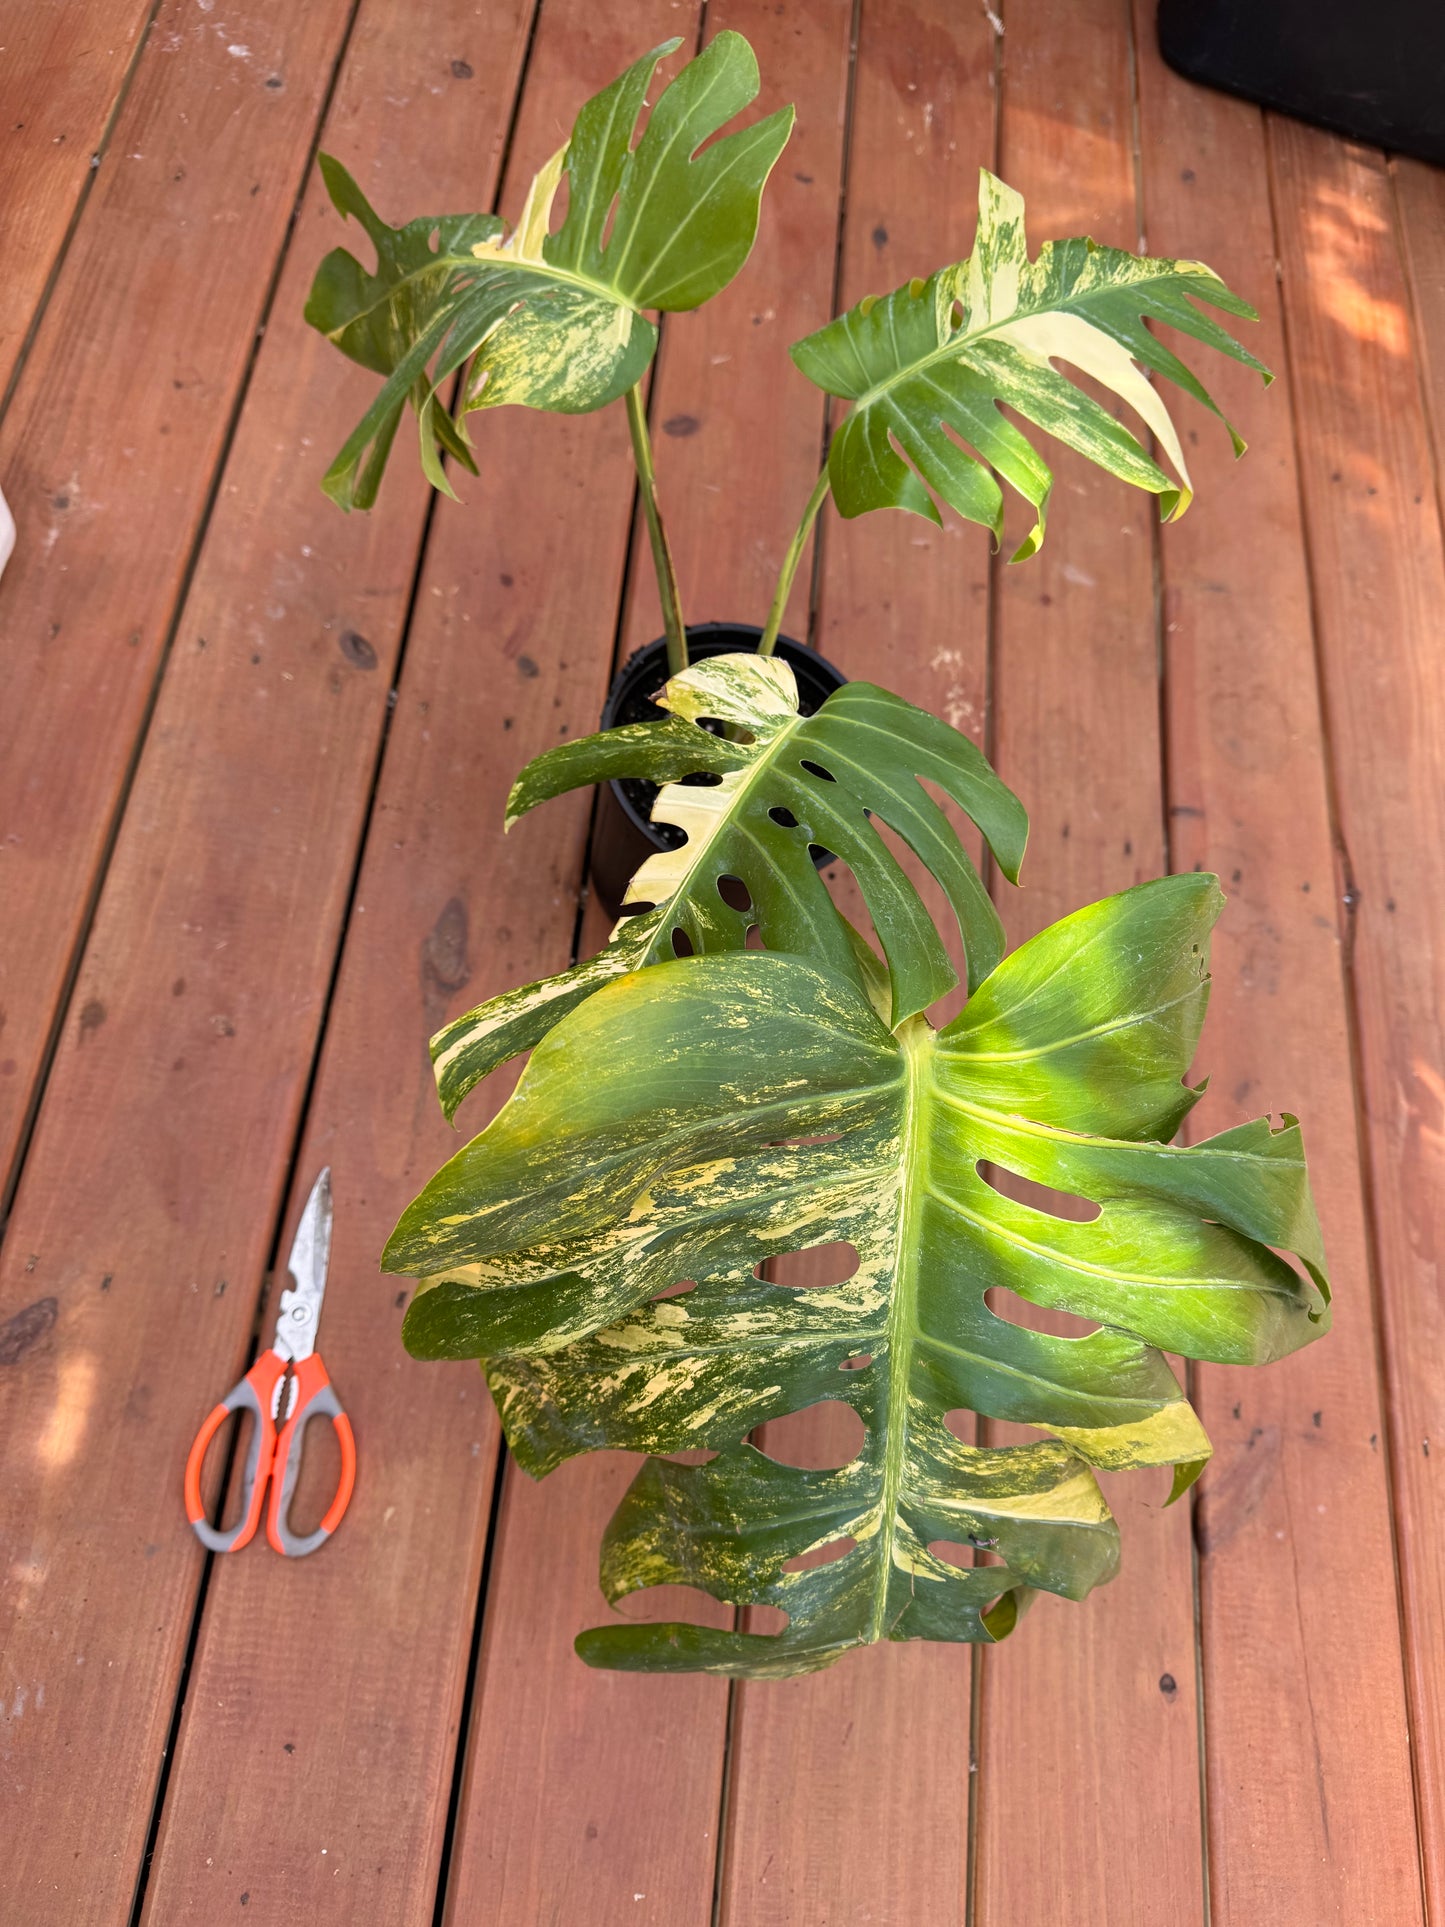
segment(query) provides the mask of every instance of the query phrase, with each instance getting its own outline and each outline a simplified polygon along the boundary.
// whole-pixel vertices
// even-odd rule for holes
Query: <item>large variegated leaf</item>
[[[378,250],[378,273],[371,277],[342,249],[323,262],[307,307],[307,319],[348,354],[389,378],[324,479],[324,487],[344,507],[371,505],[400,415],[409,398],[419,410],[423,467],[436,487],[447,487],[436,444],[469,461],[463,429],[448,422],[437,394],[449,376],[470,359],[461,412],[511,403],[569,413],[588,412],[616,398],[641,378],[658,339],[645,311],[691,309],[719,291],[741,267],[755,238],[762,188],[792,128],[791,106],[737,132],[711,138],[757,96],[756,59],[743,36],[725,30],[664,89],[633,146],[647,88],[659,61],[682,43],[674,38],[649,53],[582,108],[569,141],[537,175],[511,236],[490,216],[414,220],[400,231],[385,227],[338,163],[325,161],[327,185],[338,208],[361,219]],[[564,177],[568,189],[565,219],[551,232],[554,202]]]
[[[1217,414],[1218,408],[1193,373],[1145,324],[1161,321],[1270,377],[1267,369],[1195,303],[1254,320],[1255,312],[1202,263],[1138,257],[1082,238],[1044,243],[1036,261],[1028,259],[1022,198],[986,171],[981,174],[979,224],[972,256],[880,298],[870,298],[792,346],[794,361],[822,390],[854,403],[829,446],[828,473],[836,505],[847,518],[882,506],[909,509],[939,522],[938,501],[1002,536],[1003,498],[996,474],[1032,503],[1038,519],[1013,559],[1033,554],[1043,539],[1052,472],[1024,434],[1000,412],[1001,403],[1122,479],[1159,496],[1164,518],[1180,515],[1192,497],[1184,453],[1168,410],[1143,370],[1168,378]],[[1135,411],[1177,471],[1172,480],[1124,425],[1057,367],[1060,361],[1101,383]],[[1231,428],[1237,454],[1245,446]]]
[[[649,1460],[607,1533],[602,1580],[611,1599],[662,1582],[696,1585],[727,1601],[780,1606],[789,1622],[777,1636],[622,1621],[583,1635],[578,1648],[592,1664],[779,1675],[823,1666],[848,1647],[885,1638],[985,1639],[1007,1631],[1031,1588],[1077,1597],[1114,1571],[1116,1533],[1090,1468],[1173,1464],[1181,1491],[1210,1450],[1162,1352],[1240,1364],[1277,1359],[1324,1331],[1328,1314],[1322,1253],[1296,1123],[1260,1120],[1186,1149],[1163,1144],[1196,1094],[1182,1085],[1207,1000],[1204,951],[1220,898],[1213,878],[1191,875],[1143,886],[1064,919],[1006,960],[944,1031],[913,1015],[892,1029],[853,984],[804,960],[765,952],[695,957],[625,976],[583,1002],[541,1042],[508,1106],[429,1185],[394,1232],[384,1264],[425,1280],[404,1321],[407,1345],[421,1357],[481,1356],[514,1453],[536,1475],[587,1448],[717,1451],[701,1466]],[[829,1398],[852,1405],[867,1430],[859,1457],[835,1472],[776,1464],[745,1439],[761,1423]],[[758,1275],[767,1258],[840,1240],[857,1248],[857,1274],[827,1289],[790,1289]],[[1099,1215],[1079,1223],[1003,1196],[983,1174],[999,1168],[1095,1202]],[[947,1419],[963,1409],[1040,1428],[1046,1442],[994,1450],[961,1445]],[[1089,1336],[1050,1337],[1008,1317],[1009,1294],[1097,1323]],[[947,1548],[989,1548],[998,1563],[959,1569]],[[844,1556],[799,1570],[797,1561],[827,1547]]]
[[[694,953],[741,948],[754,924],[766,948],[808,956],[861,983],[856,947],[811,859],[814,846],[831,851],[853,870],[892,968],[893,1022],[922,1009],[952,988],[957,978],[922,900],[869,819],[871,813],[898,833],[942,884],[960,925],[971,987],[982,981],[1003,953],[997,913],[949,820],[918,779],[935,782],[979,824],[1004,874],[1016,882],[1028,825],[1022,806],[966,736],[874,685],[854,682],[833,693],[812,717],[801,717],[793,672],[780,658],[741,654],[706,659],[671,680],[656,700],[671,713],[655,722],[620,727],[549,750],[522,771],[508,801],[508,824],[540,802],[569,789],[628,774],[663,783],[652,817],[686,833],[681,847],[650,856],[629,885],[627,904],[653,906],[618,923],[605,950],[561,975],[503,994],[448,1025],[432,1042],[433,1059],[444,1107],[449,1117],[472,1086],[500,1062],[531,1046],[570,1009],[606,981],[677,954],[676,938]],[[739,910],[719,889],[727,876],[743,881],[752,906]],[[712,786],[682,784],[676,779],[701,772],[718,778]],[[731,737],[702,728],[704,718],[730,725]]]

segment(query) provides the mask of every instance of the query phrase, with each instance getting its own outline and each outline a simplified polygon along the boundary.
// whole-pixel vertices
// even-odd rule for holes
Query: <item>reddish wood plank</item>
[[[697,1677],[660,1678],[586,1671],[571,1650],[575,1633],[609,1615],[597,1583],[596,1552],[602,1531],[636,1469],[635,1458],[607,1452],[565,1465],[539,1486],[508,1465],[446,1913],[448,1927],[533,1927],[533,1922],[582,1920],[610,1927],[637,1920],[646,1927],[705,1927],[711,1913],[728,1695],[725,1682]],[[726,1624],[726,1612],[690,1593],[661,1588],[629,1606],[628,1617],[701,1619]]]
[[[1068,1916],[1072,1927],[1180,1925],[1203,1919],[1190,1531],[1186,1507],[1162,1512],[1163,1478],[1158,1474],[1106,1481],[1124,1541],[1121,1576],[1081,1605],[1041,1597],[1015,1637],[983,1655],[976,1913],[979,1927]],[[1000,572],[995,700],[997,766],[1029,806],[1033,826],[1022,891],[1000,904],[1015,938],[1087,901],[1163,870],[1151,500],[1049,445],[1058,478],[1048,538],[1039,559]],[[1137,247],[1128,11],[1115,0],[1096,0],[1062,11],[1043,0],[1010,0],[1005,25],[1000,171],[1026,198],[1031,239],[1085,232],[1108,244]]]
[[[1395,186],[1401,248],[1409,278],[1415,327],[1413,347],[1421,372],[1426,408],[1435,455],[1438,489],[1445,416],[1445,171],[1410,159],[1395,158],[1391,163]]]
[[[7,1013],[0,1070],[0,1192],[17,1146],[205,506],[238,389],[251,358],[272,266],[284,240],[317,118],[351,9],[350,0],[325,0],[300,8],[275,0],[249,0],[214,19],[183,0],[167,0],[151,29],[109,148],[0,433],[0,476],[18,527],[18,545],[0,588],[0,626],[7,639],[7,700],[0,714],[0,886],[8,912],[0,928],[0,1004]]]
[[[0,1272],[0,1322],[16,1313],[36,1341],[5,1369],[0,1541],[6,1546],[1,1797],[33,1816],[0,1864],[0,1916],[113,1922],[130,1908],[203,1558],[179,1507],[181,1469],[196,1422],[243,1365],[338,941],[422,527],[424,489],[413,465],[399,463],[384,516],[342,518],[316,486],[323,460],[375,387],[302,324],[301,305],[316,260],[337,234],[317,181],[306,206],[149,737],[20,1191]],[[381,4],[362,19],[329,128],[338,145],[394,181],[403,200],[422,199],[446,164],[458,199],[494,166],[527,23],[524,10],[494,15],[485,56],[465,7],[448,24],[484,79],[455,80],[435,45],[437,25]],[[326,1679],[334,1659],[306,1645],[311,1597],[368,1542],[353,1523],[325,1557],[293,1567],[255,1545],[237,1564],[273,1568],[291,1609],[269,1651],[245,1650],[261,1677],[299,1665]],[[343,1185],[337,1280],[323,1337],[366,1446],[366,1385],[349,1383],[347,1272],[395,1195],[374,1196],[369,1219],[354,1204],[365,1169]],[[453,1399],[448,1408],[466,1509],[485,1504],[487,1460],[468,1456],[477,1431]],[[256,1675],[230,1670],[215,1754],[230,1769]],[[378,1616],[408,1584],[384,1558],[369,1566]],[[401,1730],[456,1692],[439,1667],[432,1691],[391,1717]],[[264,1796],[275,1820],[285,1754],[265,1758]],[[380,1469],[363,1460],[362,1519]],[[386,1525],[389,1542],[405,1549],[411,1521]],[[334,1797],[357,1799],[353,1759]],[[255,1787],[227,1773],[227,1792],[239,1801]],[[304,1758],[295,1774],[321,1807]],[[419,1027],[410,1085],[422,1083]],[[426,1868],[391,1871],[425,1885]]]
[[[666,1927],[710,1919],[728,1690],[721,1681],[627,1679],[585,1672],[569,1651],[570,1635],[606,1616],[596,1582],[595,1549],[629,1473],[623,1460],[607,1458],[567,1469],[537,1487],[508,1469],[447,1915],[459,1927],[477,1918],[524,1927],[547,1918]],[[791,98],[799,104],[799,126],[769,186],[757,248],[737,283],[698,315],[668,322],[652,406],[663,500],[689,618],[761,619],[772,591],[772,570],[815,475],[821,408],[786,358],[786,343],[826,316],[830,299],[850,11],[838,0],[777,8],[748,5],[709,6],[709,32],[733,27],[753,41],[763,75],[762,111]],[[643,543],[634,553],[629,635],[636,645],[661,626]],[[701,1602],[690,1594],[679,1609],[646,1594],[631,1611],[693,1617]],[[597,947],[606,925],[590,908],[583,945]]]
[[[1212,1012],[1198,1062],[1213,1078],[1203,1129],[1219,1129],[1283,1105],[1300,1112],[1338,1288],[1332,1337],[1267,1372],[1201,1369],[1196,1400],[1217,1452],[1200,1488],[1199,1532],[1213,1924],[1226,1927],[1285,1917],[1322,1922],[1418,1919],[1420,1896],[1398,1624],[1387,1603],[1363,1630],[1339,1612],[1336,1564],[1343,1520],[1357,1567],[1388,1576],[1394,1560],[1350,1056],[1325,764],[1288,380],[1261,396],[1257,377],[1216,364],[1209,385],[1252,442],[1247,460],[1236,466],[1224,437],[1201,427],[1191,452],[1200,500],[1162,540],[1173,866],[1219,872],[1230,899],[1213,944]],[[1146,8],[1138,7],[1144,207],[1151,251],[1204,258],[1261,309],[1262,326],[1246,330],[1253,350],[1281,373],[1286,369],[1262,119],[1257,109],[1179,80],[1159,60]]]
[[[1347,941],[1352,972],[1393,1452],[1393,1481],[1411,1720],[1429,1914],[1445,1913],[1445,1687],[1438,1660],[1445,1644],[1445,1461],[1439,1448],[1439,1360],[1445,1353],[1445,1296],[1440,1292],[1441,1227],[1445,1222],[1445,1029],[1445,957],[1439,906],[1445,899],[1445,858],[1437,828],[1445,750],[1445,662],[1439,645],[1445,566],[1430,444],[1422,409],[1390,179],[1378,156],[1284,121],[1270,121],[1270,148],[1317,629],[1340,839],[1350,894]],[[1356,1701],[1355,1719],[1373,1722],[1373,1711]]]
[[[0,395],[8,386],[21,348],[62,250],[67,233],[152,8],[152,0],[81,0],[12,0],[0,9],[0,256],[7,266],[0,284]]]
[[[805,1680],[740,1687],[736,1699],[722,1919],[739,1927],[826,1921],[962,1920],[966,1880],[971,1655],[968,1649],[918,1645],[870,1650]],[[985,17],[936,0],[888,17],[864,14],[859,41],[850,145],[841,297],[845,305],[965,254],[971,242],[978,165],[992,163],[994,35]],[[824,525],[819,630],[821,646],[848,674],[880,682],[981,735],[987,664],[988,537],[951,519],[942,532],[909,515],[877,515],[844,525],[830,513]],[[764,1430],[764,1447],[792,1461],[835,1465],[848,1458],[850,1440],[824,1409]],[[862,916],[856,890],[844,873],[834,880],[849,916]]]
[[[327,1554],[296,1569],[268,1556],[221,1561],[212,1583],[147,1896],[148,1921],[205,1921],[246,1893],[249,1919],[282,1921],[335,1909],[367,1923],[431,1922],[496,1454],[496,1419],[474,1371],[414,1366],[398,1340],[403,1293],[375,1276],[377,1255],[401,1205],[454,1146],[437,1107],[424,1042],[472,971],[497,966],[524,979],[548,964],[536,951],[561,885],[499,932],[480,918],[465,875],[475,825],[500,818],[513,724],[534,750],[552,739],[564,690],[553,657],[531,681],[516,668],[517,635],[488,634],[483,674],[471,609],[425,601],[393,727],[346,954],[297,1170],[302,1195],[322,1162],[332,1164],[337,1210],[334,1280],[321,1344],[358,1434],[362,1476],[350,1513]],[[471,5],[454,4],[449,16],[383,7],[359,24],[335,146],[387,214],[490,202],[530,9],[492,17],[483,35]],[[314,488],[319,462],[353,417],[332,381],[320,383],[306,481],[315,521],[341,520]],[[414,453],[404,438],[375,521],[415,541]],[[573,860],[565,839],[557,857],[529,831],[508,839],[501,868],[537,880]],[[337,235],[337,218],[319,203],[296,263],[303,279]],[[538,105],[546,115],[549,51],[568,26],[564,13],[541,33],[530,72],[544,75]],[[495,704],[501,676],[519,693],[506,718]],[[489,734],[501,753],[475,756]]]

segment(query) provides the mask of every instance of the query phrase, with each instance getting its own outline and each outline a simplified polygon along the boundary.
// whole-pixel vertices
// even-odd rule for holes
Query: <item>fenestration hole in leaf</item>
[[[607,209],[599,239],[599,249],[605,255],[610,244],[618,208],[618,199],[614,197]],[[635,151],[641,137],[635,127],[629,149],[630,153]],[[564,173],[564,179],[570,183],[570,176]]]
[[[558,232],[565,223],[570,202],[571,175],[564,169],[548,213],[548,233],[553,234]],[[615,210],[615,206],[609,210],[608,220],[610,225]],[[605,250],[607,236],[603,236],[602,246]]]
[[[775,806],[769,809],[768,814],[772,821],[782,827],[791,829],[798,826],[798,820],[792,812],[783,806]]]
[[[861,1265],[857,1247],[848,1241],[833,1241],[775,1255],[764,1261],[768,1268],[766,1281],[793,1289],[816,1289],[840,1285],[855,1275]],[[764,1277],[763,1263],[755,1268],[755,1276]]]
[[[640,1589],[616,1600],[613,1611],[630,1620],[653,1622],[679,1621],[723,1627],[727,1626],[731,1617],[730,1607],[699,1588],[682,1585],[660,1585]]]
[[[983,1608],[980,1617],[985,1627],[995,1639],[1003,1639],[1016,1626],[1019,1608],[1016,1598],[1007,1593],[1001,1593]]]
[[[860,1352],[842,1360],[839,1366],[839,1371],[850,1371],[861,1370],[871,1365],[873,1361],[872,1354]]]
[[[685,930],[675,927],[671,934],[671,944],[675,958],[684,959],[695,954],[692,942]]]
[[[655,1294],[649,1302],[656,1303],[684,1295],[696,1289],[696,1280],[686,1279],[671,1285]]]
[[[985,1302],[992,1313],[1002,1321],[1028,1330],[1066,1339],[1078,1339],[1088,1337],[1102,1328],[1098,1323],[1060,1309],[1036,1306],[1007,1288],[994,1286],[985,1291]]]
[[[763,1602],[747,1606],[744,1615],[744,1631],[755,1635],[776,1636],[787,1630],[791,1617],[782,1609]]]
[[[800,1410],[771,1420],[758,1430],[756,1441],[760,1450],[777,1463],[812,1470],[835,1470],[853,1464],[866,1446],[866,1425],[853,1407],[840,1399],[824,1399]]]
[[[736,723],[729,724],[721,718],[704,716],[697,719],[698,725],[713,735],[721,737],[730,736],[732,740],[745,746],[754,743],[756,739],[755,733]],[[720,781],[720,777],[715,774],[710,778],[714,782]]]
[[[1064,1222],[1092,1222],[1100,1216],[1101,1208],[1099,1204],[1082,1196],[1052,1189],[998,1165],[992,1165],[980,1160],[974,1166],[980,1178],[1000,1195],[1040,1213]]]
[[[800,1572],[836,1562],[857,1549],[857,1541],[849,1535],[843,1535],[835,1539],[785,1561],[782,1567],[783,1572]]]
[[[801,763],[802,769],[820,780],[830,783],[837,781],[830,772],[815,762],[804,759]]]
[[[986,1562],[980,1555],[996,1546],[998,1540],[980,1535],[967,1544],[949,1540],[936,1540],[928,1544],[927,1551],[942,1563],[964,1570],[971,1570],[975,1567]]]
[[[734,875],[726,874],[718,877],[716,886],[720,897],[726,905],[744,915],[750,914],[753,908],[752,900],[744,880]]]

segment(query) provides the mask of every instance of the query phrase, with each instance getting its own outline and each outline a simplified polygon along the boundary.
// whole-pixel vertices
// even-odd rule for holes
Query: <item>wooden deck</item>
[[[1160,65],[1147,1],[846,0],[5,0],[0,6],[0,475],[20,537],[0,592],[0,1590],[0,1919],[9,1927],[300,1921],[406,1927],[892,1927],[1346,1927],[1445,1924],[1445,929],[1445,569],[1436,453],[1445,443],[1445,178],[1188,86]],[[601,1616],[595,1541],[629,1466],[601,1455],[534,1486],[501,1461],[497,1423],[473,1368],[410,1363],[376,1255],[398,1211],[453,1143],[434,1101],[424,1039],[451,1012],[567,961],[581,896],[588,804],[567,798],[500,837],[504,789],[527,755],[594,724],[615,656],[660,627],[637,543],[622,417],[489,417],[463,505],[430,501],[403,448],[375,516],[342,518],[316,484],[372,387],[302,325],[305,287],[340,230],[311,164],[323,139],[390,217],[518,203],[582,99],[653,42],[730,26],[755,42],[769,105],[799,103],[752,262],[724,298],[666,327],[650,405],[689,617],[761,620],[781,547],[816,470],[825,417],[785,346],[840,306],[967,249],[980,162],[1025,192],[1032,229],[1205,258],[1262,311],[1251,341],[1281,379],[1212,370],[1252,453],[1236,468],[1218,425],[1183,403],[1200,499],[1162,538],[1147,500],[1065,458],[1043,558],[1006,570],[976,529],[828,518],[787,627],[983,739],[1034,817],[1025,890],[1003,905],[1015,937],[1089,898],[1173,867],[1219,870],[1231,899],[1216,942],[1204,1129],[1288,1105],[1302,1113],[1338,1288],[1334,1335],[1266,1373],[1204,1368],[1194,1389],[1217,1449],[1190,1516],[1144,1479],[1112,1489],[1126,1534],[1123,1576],[1081,1607],[1045,1599],[1000,1649],[883,1648],[781,1686],[594,1675],[571,1656],[572,1633]],[[362,1452],[358,1495],[334,1542],[312,1560],[203,1555],[180,1508],[181,1467],[198,1420],[247,1363],[276,1251],[321,1163],[334,1167],[337,1235],[322,1344]]]

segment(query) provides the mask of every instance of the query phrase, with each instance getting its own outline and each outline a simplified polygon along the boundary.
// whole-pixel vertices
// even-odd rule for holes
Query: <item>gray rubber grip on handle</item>
[[[229,1552],[243,1533],[250,1514],[265,1432],[270,1421],[249,1379],[244,1377],[231,1390],[221,1403],[229,1411],[249,1410],[253,1417],[252,1433],[242,1476],[241,1510],[238,1522],[230,1529],[218,1530],[204,1520],[193,1521],[193,1529],[203,1545],[215,1552]]]
[[[334,1420],[342,1416],[342,1409],[334,1390],[328,1382],[294,1417],[295,1430],[292,1434],[281,1478],[279,1497],[275,1502],[275,1529],[286,1557],[301,1557],[316,1551],[330,1536],[329,1528],[321,1527],[304,1537],[293,1536],[288,1527],[289,1510],[300,1469],[305,1428],[313,1418],[325,1416]]]

